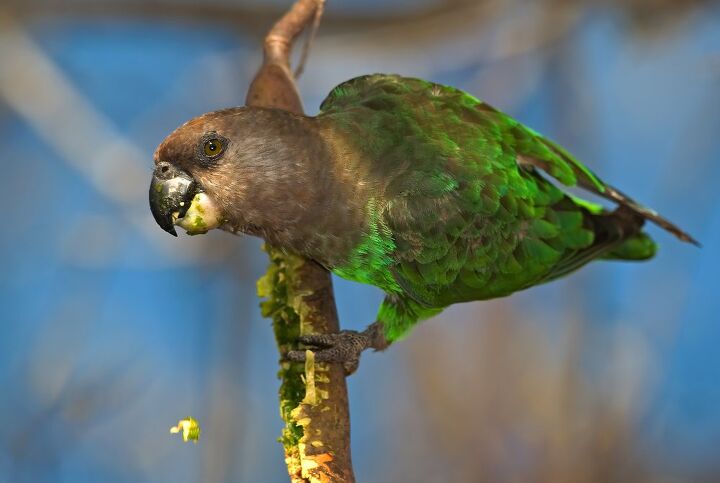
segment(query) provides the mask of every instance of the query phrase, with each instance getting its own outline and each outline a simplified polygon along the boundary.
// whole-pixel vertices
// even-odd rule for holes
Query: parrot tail
[[[601,257],[602,259],[607,260],[640,261],[651,259],[657,253],[657,245],[646,233],[642,232],[629,238],[619,245]]]
[[[650,259],[656,254],[657,246],[653,239],[646,233],[641,231],[645,221],[645,216],[629,206],[621,205],[616,209],[608,214],[594,216],[595,224],[603,226],[603,231],[615,234],[611,238],[619,238],[623,241],[617,243],[599,258],[607,260],[622,260],[641,261]]]
[[[700,246],[699,242],[676,225],[666,219],[653,210],[642,205],[612,186],[605,184],[604,191],[590,190],[600,196],[620,204],[618,209],[614,213],[627,210],[632,212],[638,216],[651,221],[662,228],[671,233],[681,240],[695,245]],[[592,187],[584,186],[587,190]]]
[[[544,277],[543,282],[554,280],[574,271],[593,260],[630,260],[637,261],[646,260],[653,257],[657,248],[655,243],[642,229],[646,218],[630,207],[622,205],[612,211],[605,210],[601,206],[572,197],[568,197],[584,214],[585,226],[594,232],[594,241],[590,246],[570,253],[559,261]]]

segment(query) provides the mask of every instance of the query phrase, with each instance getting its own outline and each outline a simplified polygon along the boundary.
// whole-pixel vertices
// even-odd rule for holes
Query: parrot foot
[[[315,353],[315,361],[322,362],[342,363],[347,375],[350,375],[356,371],[359,365],[360,356],[363,351],[370,348],[381,351],[389,346],[384,336],[382,328],[376,321],[362,332],[350,330],[344,330],[335,334],[311,334],[300,336],[298,340]],[[306,354],[305,350],[289,351],[284,359],[295,362],[305,362]]]

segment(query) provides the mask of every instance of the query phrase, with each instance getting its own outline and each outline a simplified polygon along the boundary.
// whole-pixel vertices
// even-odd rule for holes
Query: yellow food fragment
[[[189,416],[180,420],[179,420],[177,425],[170,428],[170,433],[174,434],[182,432],[182,437],[184,442],[192,441],[196,444],[199,439],[201,430],[199,424],[196,419]]]

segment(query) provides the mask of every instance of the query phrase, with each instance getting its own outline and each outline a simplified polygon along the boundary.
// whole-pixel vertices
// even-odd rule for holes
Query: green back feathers
[[[331,125],[335,133],[358,154],[347,160],[348,168],[372,188],[367,202],[368,230],[343,267],[335,267],[335,272],[348,278],[378,285],[394,297],[384,304],[379,317],[397,339],[426,309],[443,307],[457,302],[493,298],[560,277],[597,258],[646,259],[654,255],[655,243],[639,231],[644,217],[671,226],[676,234],[680,230],[608,185],[558,145],[483,102],[455,88],[398,76],[372,75],[353,79],[336,87],[322,104],[319,119]],[[602,207],[566,194],[546,178],[545,174],[566,186],[579,186],[616,201],[625,207],[621,214],[607,212]]]

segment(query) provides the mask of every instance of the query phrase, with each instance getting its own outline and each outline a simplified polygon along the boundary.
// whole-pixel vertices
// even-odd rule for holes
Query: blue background
[[[720,293],[718,286],[720,224],[717,163],[720,142],[720,10],[710,6],[655,19],[636,18],[622,8],[575,6],[564,17],[541,1],[528,9],[510,1],[489,13],[471,4],[411,23],[401,19],[432,7],[434,2],[357,3],[331,1],[299,88],[311,115],[334,84],[369,72],[395,72],[457,86],[487,101],[569,148],[604,178],[683,226],[704,244],[702,250],[681,243],[652,225],[648,229],[661,246],[657,259],[645,264],[596,263],[565,279],[500,300],[452,307],[383,354],[365,354],[360,371],[349,379],[354,464],[359,481],[691,481],[720,479],[717,450],[720,444]],[[260,60],[259,35],[271,21],[258,5],[258,17],[227,20],[217,13],[205,16],[117,14],[117,1],[86,16],[75,9],[6,9],[0,21],[0,160],[3,169],[0,298],[0,405],[0,482],[285,481],[276,393],[277,354],[269,322],[260,316],[254,285],[267,264],[259,240],[220,233],[174,239],[155,226],[145,202],[153,150],[178,124],[205,111],[240,104]],[[343,327],[360,329],[373,320],[382,295],[377,289],[335,279],[336,295]],[[184,444],[167,429],[186,414],[198,418],[204,431],[199,445]],[[231,12],[237,6],[214,2]]]

